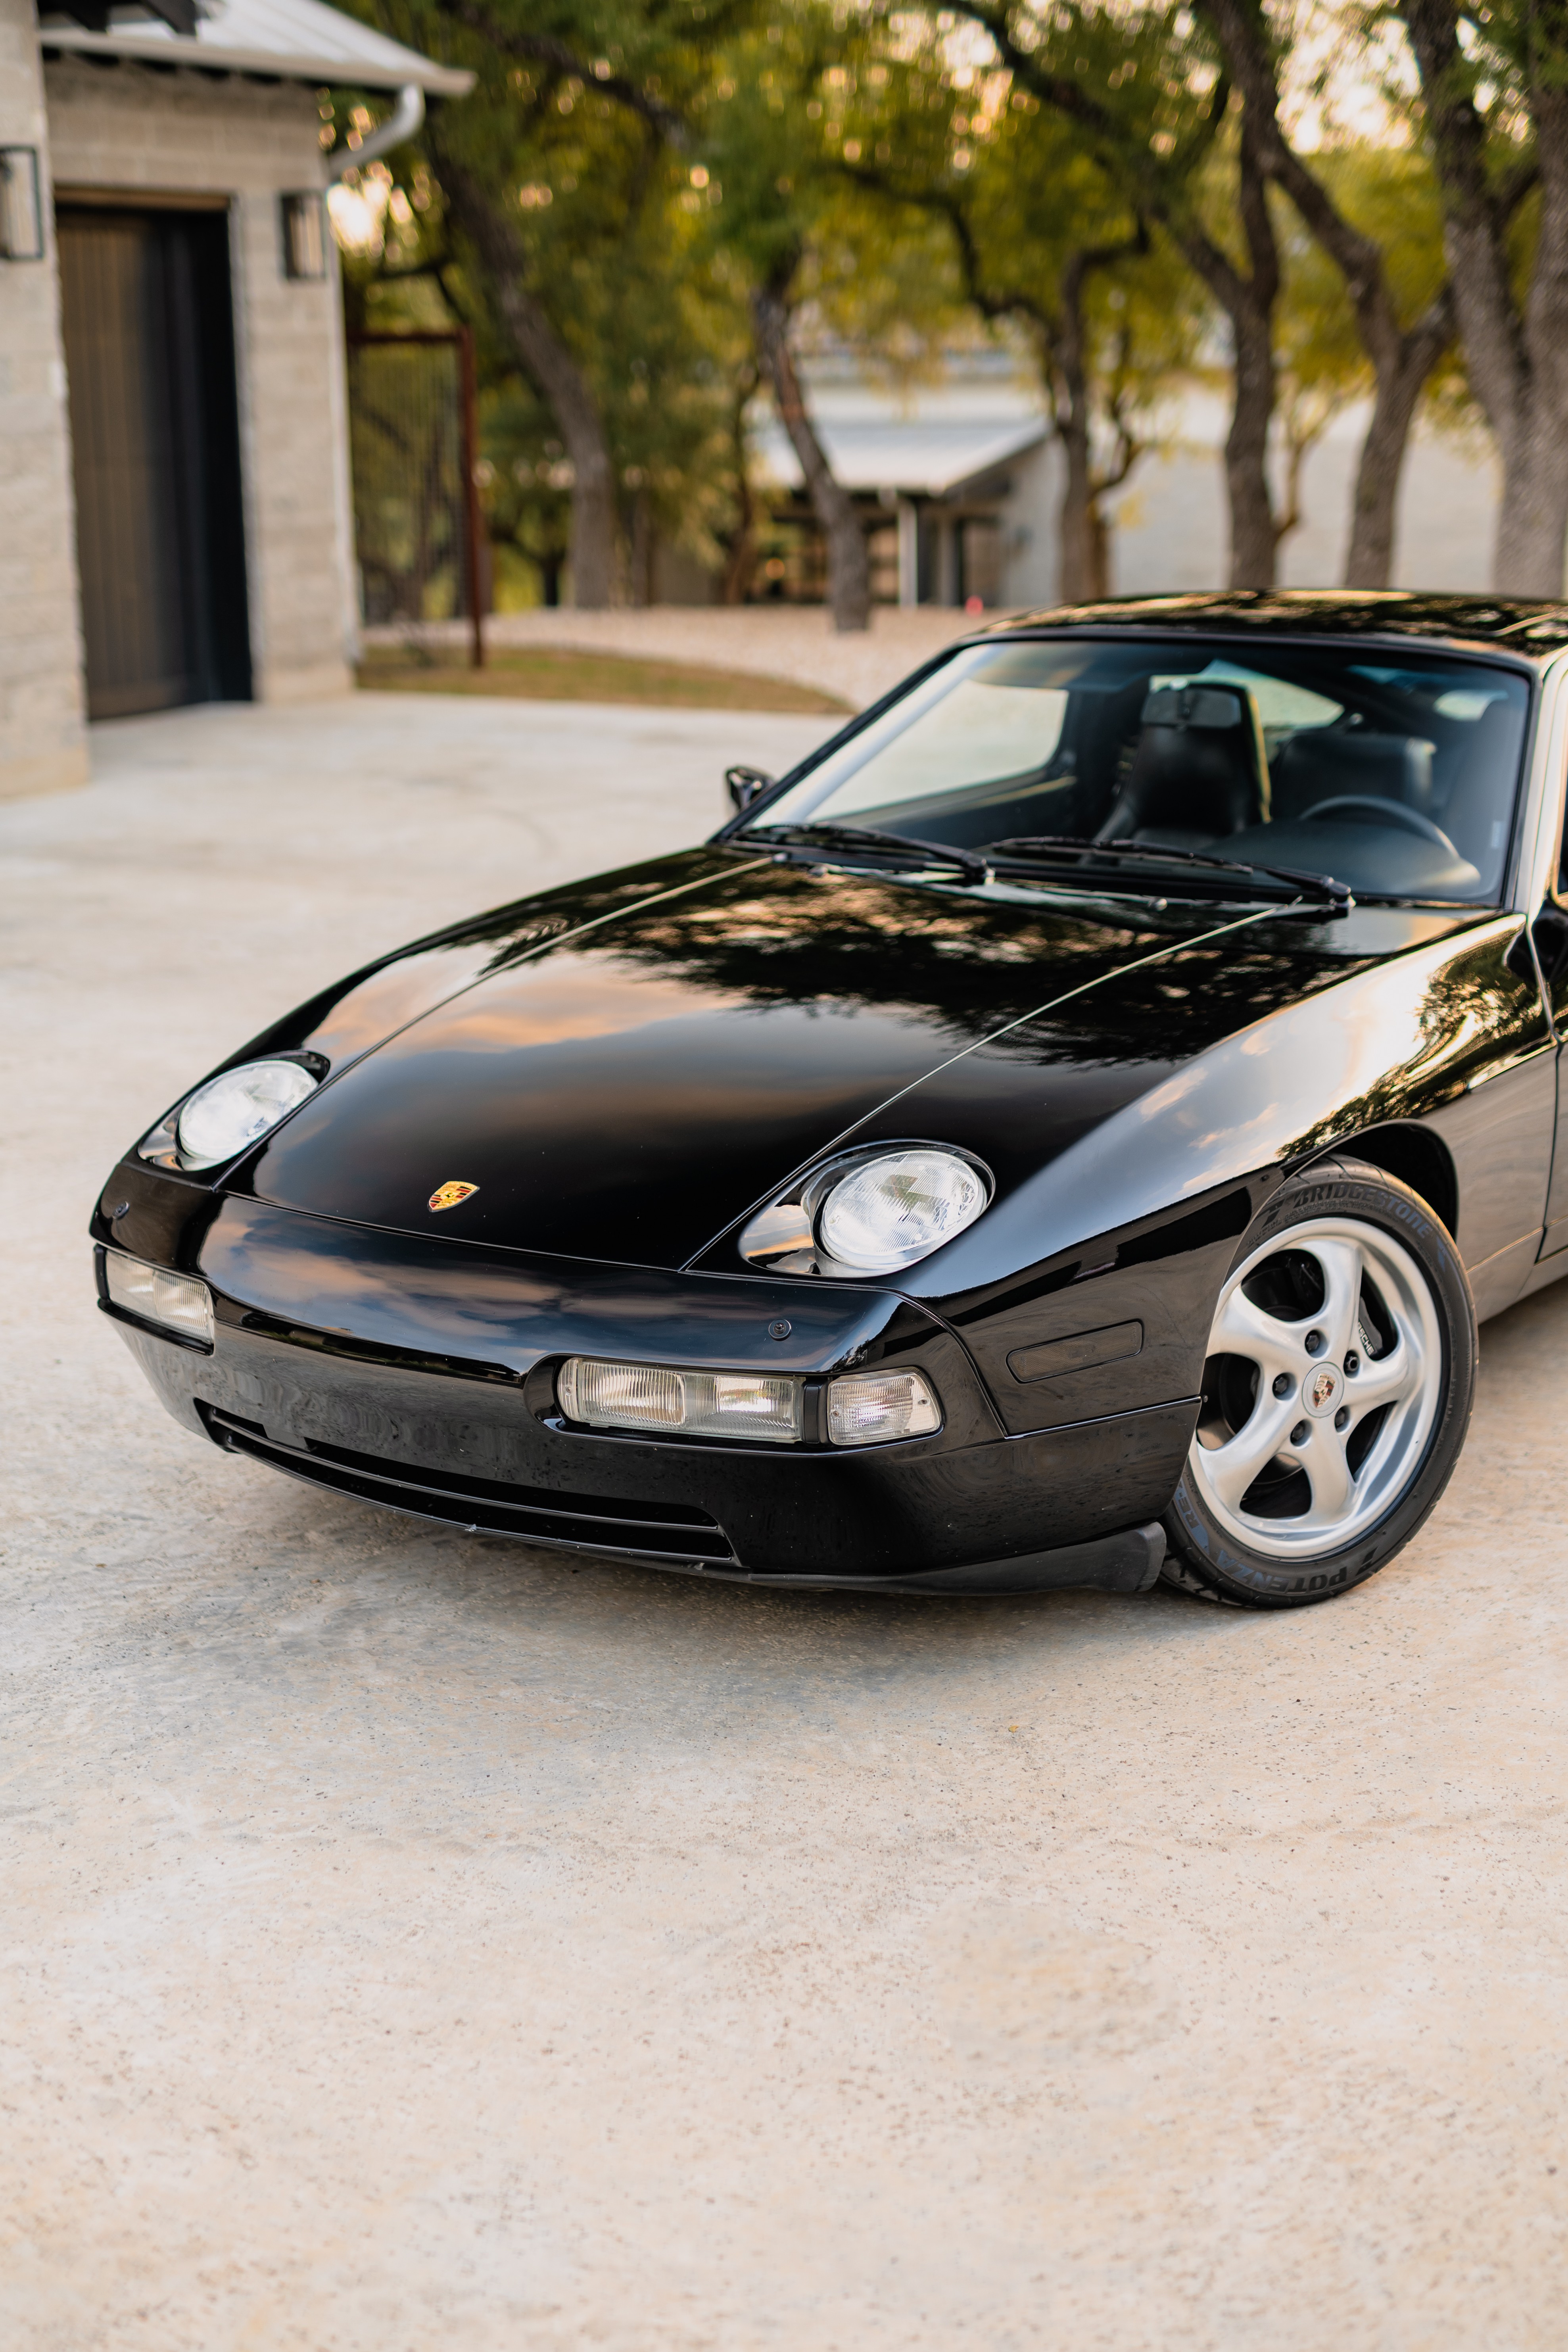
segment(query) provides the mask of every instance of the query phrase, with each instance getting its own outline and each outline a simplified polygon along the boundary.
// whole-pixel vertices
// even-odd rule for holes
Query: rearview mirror
[[[726,772],[725,781],[731,803],[737,813],[742,812],[762,793],[773,784],[776,779],[767,772],[752,766],[741,764],[730,767]]]

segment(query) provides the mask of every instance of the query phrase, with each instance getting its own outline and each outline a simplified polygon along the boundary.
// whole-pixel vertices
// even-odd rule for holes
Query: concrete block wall
[[[58,190],[118,191],[132,198],[181,193],[224,196],[229,205],[254,685],[258,700],[295,699],[347,689],[354,645],[351,526],[340,289],[336,280],[290,281],[282,273],[279,194],[324,185],[317,98],[304,87],[122,64],[107,67],[63,57],[45,64],[44,78]]]
[[[33,147],[39,153],[46,258],[37,262],[0,261],[0,797],[67,788],[86,781],[88,772],[68,434],[50,204],[48,143],[33,0],[0,0],[0,144]]]

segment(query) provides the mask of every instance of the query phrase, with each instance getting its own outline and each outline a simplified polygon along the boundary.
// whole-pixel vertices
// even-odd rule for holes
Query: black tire
[[[1421,1410],[1431,1422],[1409,1464],[1396,1466],[1397,1486],[1374,1520],[1356,1526],[1353,1539],[1283,1559],[1263,1540],[1258,1547],[1237,1536],[1241,1505],[1227,1516],[1206,1464],[1189,1458],[1163,1521],[1169,1548],[1160,1580],[1184,1591],[1239,1606],[1262,1609],[1299,1607],[1333,1597],[1367,1579],[1408,1544],[1438,1501],[1462,1451],[1473,1404],[1477,1349],[1474,1302],[1454,1241],[1428,1204],[1405,1184],[1366,1163],[1338,1156],[1287,1179],[1261,1211],[1238,1247],[1215,1307],[1216,1318],[1238,1271],[1272,1244],[1282,1255],[1268,1259],[1268,1267],[1311,1265],[1301,1249],[1290,1252],[1291,1233],[1307,1226],[1367,1228],[1372,1248],[1383,1234],[1424,1277],[1436,1317],[1426,1318]],[[1212,1402],[1235,1358],[1215,1354],[1205,1366],[1205,1412],[1211,1429],[1223,1410]],[[1310,1514],[1297,1522],[1301,1543],[1316,1542],[1316,1525]],[[1289,1463],[1279,1459],[1269,1467],[1282,1496]],[[1295,1412],[1289,1389],[1276,1388],[1280,1412]],[[1267,1403],[1258,1376],[1247,1413]],[[1291,1310],[1290,1330],[1320,1310]],[[1307,1433],[1325,1441],[1338,1419]],[[1337,1394],[1351,1402],[1354,1384],[1342,1381]],[[1330,1356],[1320,1359],[1331,1379],[1338,1376]],[[1369,1411],[1374,1446],[1381,1422]],[[1347,1455],[1356,1440],[1353,1430],[1342,1449]],[[1353,1350],[1346,1368],[1363,1369]],[[1300,1419],[1288,1442],[1309,1428]]]

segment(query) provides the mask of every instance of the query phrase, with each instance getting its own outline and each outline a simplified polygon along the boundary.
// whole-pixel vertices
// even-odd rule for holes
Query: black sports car
[[[171,1411],[196,1434],[332,1491],[468,1528],[721,1578],[931,1593],[1173,1584],[1225,1601],[1282,1607],[1341,1592],[1389,1559],[1425,1520],[1453,1469],[1470,1414],[1478,1321],[1568,1270],[1568,1149],[1560,1149],[1559,1024],[1568,1016],[1568,903],[1560,877],[1568,682],[1568,607],[1392,595],[1234,593],[1070,608],[976,634],[931,663],[781,781],[731,771],[735,816],[705,846],[525,898],[390,955],[276,1024],[179,1101],[114,1170],[93,1219],[99,1297]]]

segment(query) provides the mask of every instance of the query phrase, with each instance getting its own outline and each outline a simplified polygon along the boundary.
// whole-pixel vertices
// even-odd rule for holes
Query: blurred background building
[[[875,602],[1016,608],[1050,604],[1058,595],[1058,509],[1063,488],[1061,453],[1027,358],[994,344],[955,348],[916,381],[900,386],[868,373],[858,354],[829,346],[805,352],[801,369],[817,428],[837,478],[855,494],[869,534]],[[1191,385],[1171,401],[1125,485],[1108,499],[1110,590],[1119,595],[1214,587],[1226,578],[1226,521],[1221,467],[1229,413],[1225,394]],[[1483,589],[1497,495],[1495,463],[1485,436],[1416,428],[1402,481],[1393,584],[1442,590]],[[1370,404],[1348,400],[1314,440],[1303,461],[1299,523],[1280,546],[1280,584],[1318,587],[1342,578],[1353,482]],[[759,590],[790,602],[821,602],[826,575],[824,546],[790,444],[765,400],[754,407],[752,443],[760,486],[780,544],[764,569]],[[708,601],[714,590],[707,579],[665,561],[656,578],[667,601]]]

